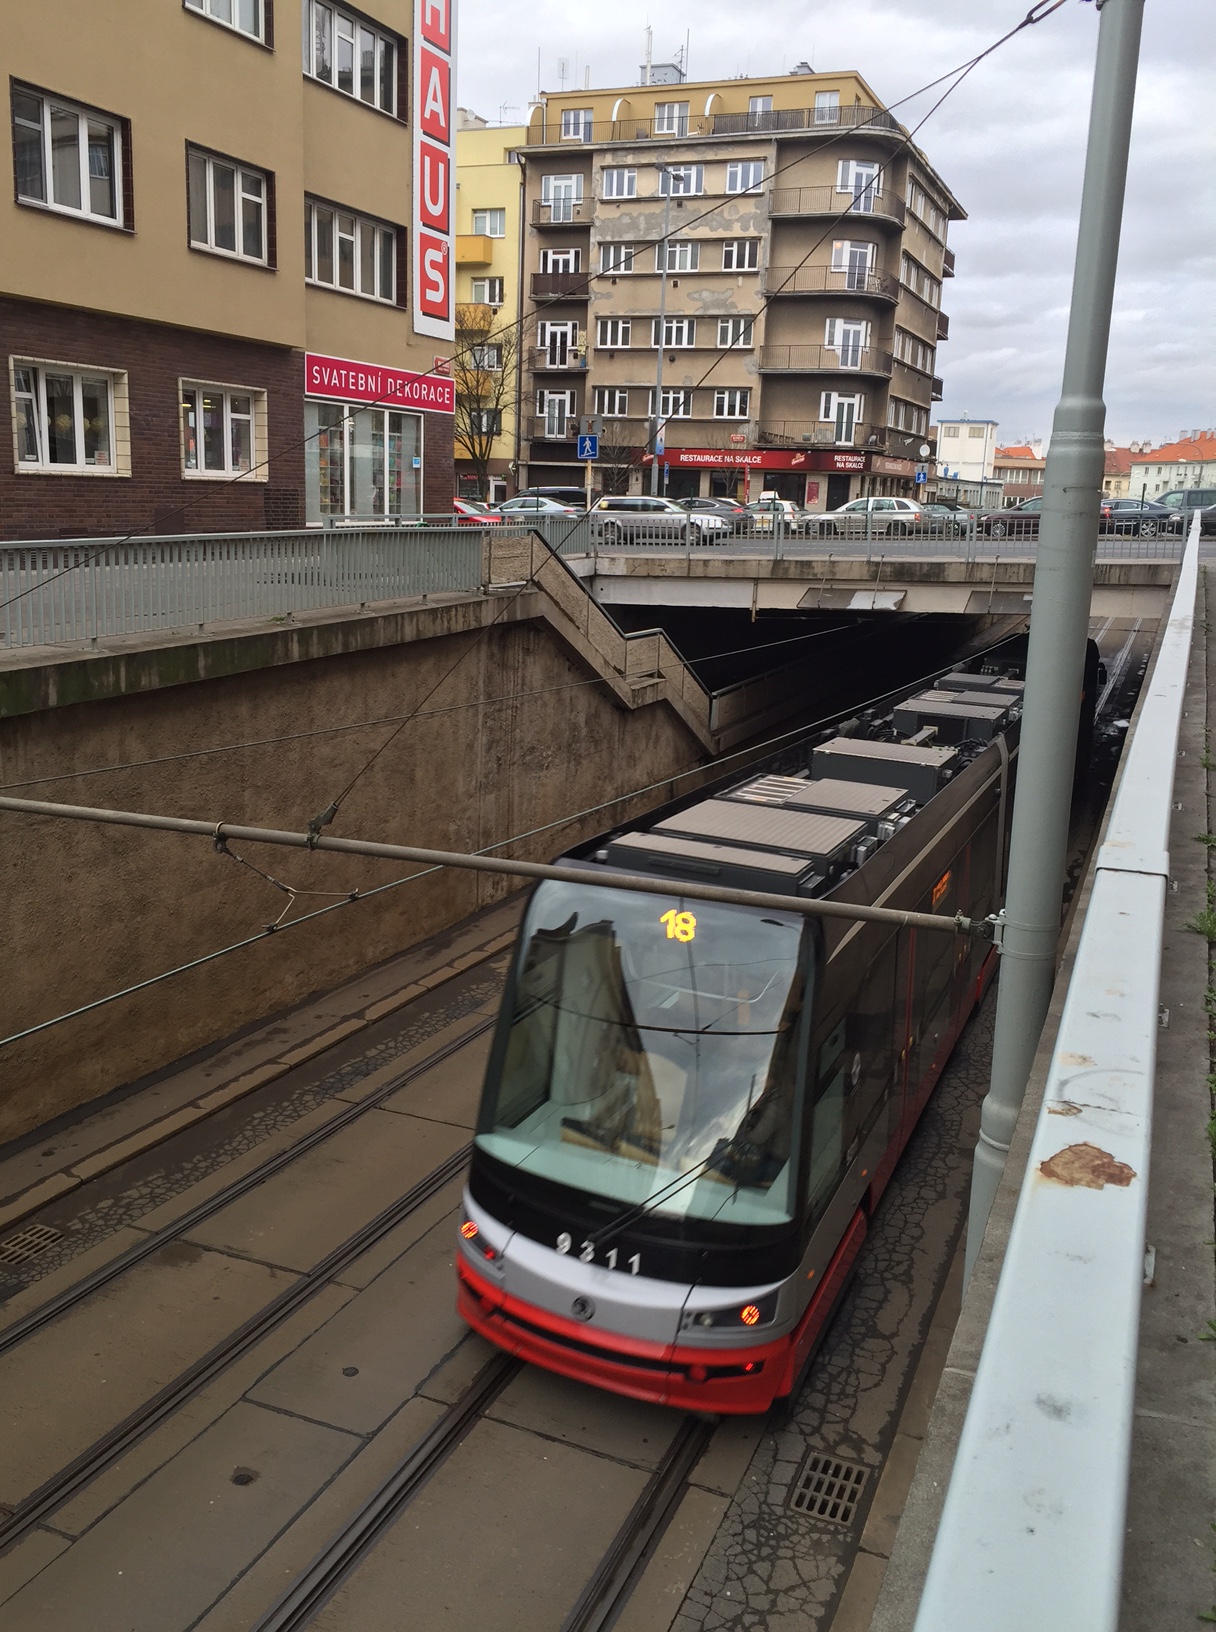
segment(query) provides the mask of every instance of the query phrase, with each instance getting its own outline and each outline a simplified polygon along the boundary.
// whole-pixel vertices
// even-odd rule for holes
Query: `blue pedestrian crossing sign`
[[[580,434],[577,439],[577,458],[581,460],[597,460],[599,436]]]

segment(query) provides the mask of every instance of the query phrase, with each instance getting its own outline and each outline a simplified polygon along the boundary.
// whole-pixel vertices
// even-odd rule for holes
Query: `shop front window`
[[[333,403],[305,402],[307,520],[311,526],[334,521],[371,521],[418,515],[421,508],[421,421],[418,415]]]

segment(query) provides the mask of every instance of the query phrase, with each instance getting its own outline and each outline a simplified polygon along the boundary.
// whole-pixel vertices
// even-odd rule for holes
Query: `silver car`
[[[597,502],[591,511],[594,541],[610,546],[617,543],[670,545],[683,543],[695,545],[723,540],[731,531],[728,521],[717,515],[702,512],[690,513],[674,501],[656,496],[626,495],[607,495]]]

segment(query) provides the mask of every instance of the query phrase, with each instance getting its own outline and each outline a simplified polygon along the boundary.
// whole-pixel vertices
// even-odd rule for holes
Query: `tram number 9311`
[[[684,943],[692,942],[696,937],[697,921],[695,915],[689,911],[679,911],[671,909],[661,915],[659,922],[666,927],[666,937]]]
[[[557,1237],[556,1250],[560,1255],[567,1255],[573,1251],[573,1240],[570,1232],[563,1232]],[[595,1243],[584,1239],[578,1253],[579,1262],[593,1263],[595,1259]],[[604,1261],[608,1269],[614,1270],[618,1269],[618,1250],[610,1247],[604,1255]],[[640,1254],[633,1254],[626,1261],[630,1273],[637,1276],[640,1272]]]

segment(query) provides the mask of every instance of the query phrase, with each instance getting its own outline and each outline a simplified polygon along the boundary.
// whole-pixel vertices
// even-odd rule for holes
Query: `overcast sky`
[[[1064,7],[983,62],[924,127],[917,140],[970,215],[949,232],[959,274],[945,285],[943,304],[951,319],[951,339],[940,347],[938,368],[947,386],[940,413],[998,419],[1003,443],[1048,434],[1060,382],[1098,16],[1086,0],[1068,0]],[[655,61],[670,60],[689,34],[692,79],[779,73],[806,58],[817,71],[856,68],[888,106],[980,51],[1026,14],[1027,0],[667,0],[460,0],[459,101],[493,121],[520,121],[539,81],[549,90],[580,84],[589,65],[593,87],[636,84],[647,22],[655,23]],[[1214,297],[1216,293],[1216,105],[1211,76],[1216,57],[1216,0],[1147,0],[1126,209],[1106,393],[1108,434],[1117,440],[1174,438],[1182,430],[1216,425]],[[929,109],[932,93],[901,106],[898,115],[909,128]]]

